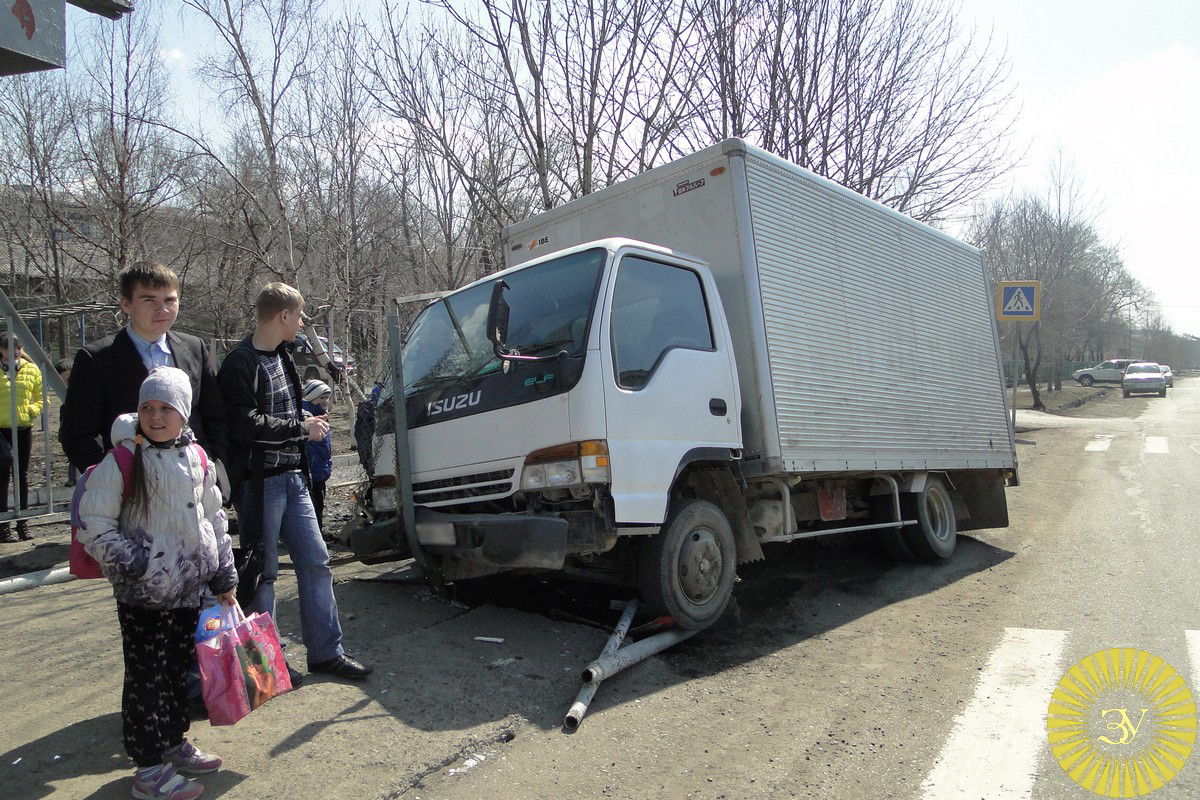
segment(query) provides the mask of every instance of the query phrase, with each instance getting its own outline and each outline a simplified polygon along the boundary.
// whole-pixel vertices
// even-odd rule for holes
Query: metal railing
[[[6,376],[9,383],[9,406],[12,459],[9,484],[7,491],[11,492],[12,501],[8,511],[0,512],[0,522],[31,519],[68,511],[73,491],[67,487],[53,485],[54,459],[56,454],[64,458],[56,441],[52,443],[48,421],[48,399],[52,393],[61,400],[65,398],[66,386],[57,371],[55,365],[4,292],[0,289],[0,314],[4,319],[9,355],[14,354],[16,341],[20,342],[27,358],[41,373],[42,399],[40,448],[43,454],[43,486],[36,489],[30,485],[28,508],[20,509],[21,454],[17,410],[17,359],[10,357]],[[30,445],[31,455],[35,447],[31,425]]]

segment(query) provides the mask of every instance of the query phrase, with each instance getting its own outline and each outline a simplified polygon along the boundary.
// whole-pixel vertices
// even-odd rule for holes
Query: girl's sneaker
[[[185,739],[182,744],[164,753],[163,758],[164,762],[174,767],[177,771],[188,774],[204,774],[216,771],[223,763],[220,757],[202,752]]]
[[[173,766],[165,764],[143,779],[140,773],[135,773],[131,796],[139,800],[194,800],[205,791],[202,785],[179,774]]]

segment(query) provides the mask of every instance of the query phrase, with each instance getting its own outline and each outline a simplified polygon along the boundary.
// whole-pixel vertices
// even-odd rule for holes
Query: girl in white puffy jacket
[[[183,370],[163,366],[151,372],[141,386],[138,413],[120,416],[113,424],[111,441],[133,453],[133,467],[128,480],[111,452],[89,474],[79,505],[80,527],[76,536],[113,584],[122,634],[125,674],[122,707],[124,746],[137,766],[132,797],[193,800],[204,787],[182,775],[215,771],[222,759],[200,752],[184,736],[189,727],[186,673],[194,652],[194,638],[204,589],[210,589],[221,602],[233,604],[237,577],[221,496],[213,469],[205,469],[205,460],[185,425],[191,409],[191,382]]]

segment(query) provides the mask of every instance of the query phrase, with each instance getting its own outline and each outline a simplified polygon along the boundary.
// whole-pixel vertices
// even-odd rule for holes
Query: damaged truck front
[[[415,319],[394,362],[403,384],[399,414],[388,384],[377,408],[373,479],[363,517],[348,531],[351,545],[363,560],[412,554],[441,580],[451,581],[515,569],[552,570],[638,588],[647,610],[672,615],[683,628],[702,628],[714,622],[730,600],[737,563],[763,558],[762,543],[866,531],[899,558],[929,560],[951,556],[959,530],[1008,525],[1004,486],[1016,479],[1015,447],[1005,402],[987,281],[978,251],[742,142],[732,139],[506,230],[510,268],[433,301]],[[395,424],[406,425],[408,436],[397,440]]]

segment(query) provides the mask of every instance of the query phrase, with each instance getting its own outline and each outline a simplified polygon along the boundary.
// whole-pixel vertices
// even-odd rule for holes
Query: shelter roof
[[[80,313],[114,310],[114,303],[110,300],[94,299],[54,306],[34,307],[22,308],[17,311],[22,319],[28,321],[36,320],[40,317],[43,321],[71,316]]]

